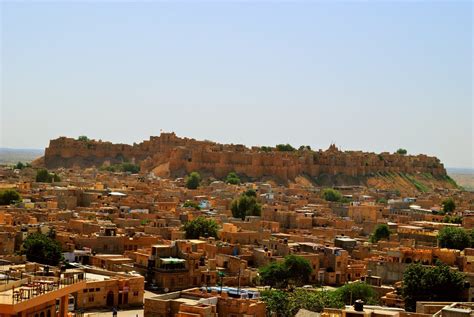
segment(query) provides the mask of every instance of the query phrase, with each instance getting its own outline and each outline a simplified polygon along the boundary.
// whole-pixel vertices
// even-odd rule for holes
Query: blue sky
[[[138,142],[163,131],[175,131],[178,135],[227,143],[241,143],[249,145],[274,145],[278,143],[305,144],[324,149],[334,142],[343,150],[393,151],[402,146],[413,154],[424,153],[437,156],[449,167],[473,167],[472,50],[472,3],[450,1],[336,2],[328,1],[270,2],[116,2],[96,1],[61,2],[3,1],[1,5],[1,147],[44,148],[52,137],[86,135],[93,138],[126,143]]]

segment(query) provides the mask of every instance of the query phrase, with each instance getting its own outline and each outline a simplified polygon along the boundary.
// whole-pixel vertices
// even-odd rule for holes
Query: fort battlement
[[[327,150],[311,151],[307,150],[288,152],[281,152],[274,149],[269,152],[262,151],[258,146],[250,148],[243,145],[229,145],[178,137],[173,133],[162,133],[138,144],[131,145],[91,140],[84,141],[63,137],[51,141],[45,151],[44,164],[47,168],[70,167],[99,167],[105,164],[114,164],[127,161],[139,164],[144,172],[153,171],[163,176],[180,176],[193,171],[199,171],[220,178],[225,177],[230,171],[256,179],[267,177],[272,177],[284,181],[291,180],[300,175],[315,177],[322,175],[344,175],[352,177],[356,177],[379,173],[428,173],[434,176],[446,176],[446,171],[442,163],[437,158],[424,155],[415,156],[386,153],[377,154],[359,151],[341,151],[333,145]]]

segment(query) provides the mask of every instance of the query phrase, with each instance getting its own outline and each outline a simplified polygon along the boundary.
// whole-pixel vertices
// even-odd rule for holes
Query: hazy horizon
[[[446,167],[474,168],[474,141],[472,98],[472,3],[468,1],[446,2],[223,2],[139,2],[94,2],[52,3],[6,1],[0,4],[1,130],[0,147],[44,149],[50,140],[62,136],[75,137],[82,135],[116,143],[138,143],[163,130],[184,137],[250,146],[289,143],[294,146],[309,145],[315,149],[325,149],[333,142],[342,150],[360,150],[370,152],[393,152],[402,147],[415,155],[421,153],[438,157]]]

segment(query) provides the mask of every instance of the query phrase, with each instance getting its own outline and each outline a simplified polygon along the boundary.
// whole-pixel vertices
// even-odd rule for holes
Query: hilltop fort
[[[340,151],[334,144],[324,151],[299,150],[286,152],[267,148],[253,147],[249,148],[243,145],[230,145],[179,137],[172,133],[161,133],[160,137],[153,136],[148,140],[132,145],[90,140],[80,140],[64,137],[52,140],[45,151],[45,155],[38,163],[48,168],[70,167],[98,167],[127,161],[138,164],[143,172],[154,172],[157,176],[170,177],[182,176],[192,171],[199,171],[205,174],[219,178],[225,177],[229,172],[234,172],[252,179],[258,179],[269,177],[284,181],[292,180],[301,175],[313,177],[341,175],[351,177],[357,177],[379,173],[405,173],[409,174],[424,173],[442,177],[446,175],[446,171],[442,163],[435,157],[420,155],[415,156],[386,153],[377,154],[358,151]]]

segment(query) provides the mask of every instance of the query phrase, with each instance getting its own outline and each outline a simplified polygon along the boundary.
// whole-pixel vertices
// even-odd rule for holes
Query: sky
[[[91,138],[131,144],[159,134],[161,130],[182,136],[228,143],[252,145],[271,145],[287,143],[325,149],[333,142],[342,150],[362,150],[372,152],[391,152],[403,147],[411,154],[423,153],[436,156],[448,167],[474,167],[472,28],[473,5],[471,1],[233,1],[190,2],[65,1],[45,2],[25,1],[0,1],[0,69],[1,125],[0,146],[16,148],[45,148],[53,137],[86,135]]]

